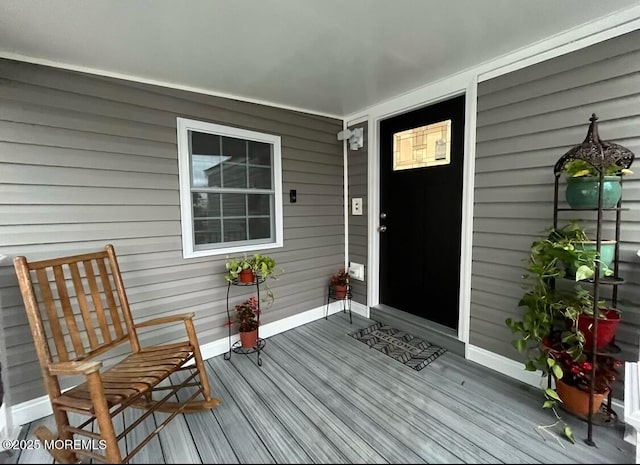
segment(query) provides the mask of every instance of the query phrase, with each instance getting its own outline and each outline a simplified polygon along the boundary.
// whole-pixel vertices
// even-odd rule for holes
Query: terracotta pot
[[[254,331],[239,332],[241,344],[242,348],[253,348],[257,346],[258,333],[258,329],[252,330]]]
[[[333,285],[334,293],[336,299],[343,299],[346,297],[347,291],[347,285]]]
[[[606,310],[606,319],[599,319],[596,344],[597,349],[601,349],[610,343],[613,339],[620,321],[620,313],[612,309]],[[593,346],[593,339],[592,326],[594,322],[593,316],[581,314],[578,320],[578,328],[585,336],[585,350],[591,350]]]
[[[239,274],[238,278],[239,282],[244,283],[253,283],[254,281],[254,274],[253,270],[249,269],[243,269]]]
[[[578,416],[587,417],[589,413],[589,393],[581,390],[574,386],[569,385],[560,380],[556,380],[556,388],[558,395],[562,401],[565,409]],[[608,393],[594,393],[592,399],[592,412],[598,412],[607,394]]]

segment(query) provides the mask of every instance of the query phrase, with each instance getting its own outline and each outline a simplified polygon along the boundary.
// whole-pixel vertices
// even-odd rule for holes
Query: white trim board
[[[260,332],[260,336],[266,338],[283,332],[325,317],[325,311],[330,315],[342,311],[341,301],[330,302],[327,312],[327,306],[325,305],[261,326]],[[48,395],[45,395],[16,405],[11,408],[11,414],[16,425],[23,425],[52,414],[51,406]],[[231,341],[226,337],[201,345],[201,352],[204,360],[223,354],[229,350],[229,346],[239,340],[239,336],[236,334],[231,337]],[[357,306],[352,306],[352,311],[363,315],[368,312]]]
[[[369,307],[358,302],[352,301],[351,304],[351,308],[352,312],[361,316],[365,318],[370,318],[370,309]]]

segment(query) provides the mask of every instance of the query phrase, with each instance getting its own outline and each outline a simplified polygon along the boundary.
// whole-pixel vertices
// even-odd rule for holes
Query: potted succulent
[[[252,348],[257,346],[259,319],[260,310],[258,300],[253,296],[239,304],[234,306],[235,315],[241,342],[242,348]]]
[[[567,181],[567,187],[565,192],[566,200],[572,208],[583,209],[593,209],[598,208],[598,202],[600,175],[600,171],[587,161],[575,159],[568,162],[563,166],[563,171],[566,175]],[[615,208],[620,200],[622,191],[621,184],[621,176],[632,174],[632,170],[624,169],[618,165],[613,164],[603,167],[603,176],[602,203],[603,208]]]
[[[347,294],[349,282],[349,275],[344,268],[340,268],[338,272],[331,276],[330,282],[336,299],[344,299]]]

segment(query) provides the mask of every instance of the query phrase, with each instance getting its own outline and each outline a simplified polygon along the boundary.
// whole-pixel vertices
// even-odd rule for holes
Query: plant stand
[[[621,208],[621,198],[614,207],[605,206],[603,189],[604,183],[604,166],[615,164],[623,168],[629,168],[633,161],[634,157],[633,153],[621,146],[600,140],[597,129],[597,117],[593,113],[586,140],[570,150],[558,160],[554,167],[555,184],[554,193],[553,227],[557,230],[559,212],[570,211],[590,211],[595,212],[596,239],[595,244],[599,257],[602,257],[602,229],[605,213],[615,213],[615,249],[613,263],[613,276],[609,277],[600,276],[600,270],[598,266],[592,279],[588,280],[592,285],[591,291],[594,303],[593,314],[598,315],[598,304],[603,286],[611,286],[611,299],[613,307],[616,307],[618,299],[618,285],[623,284],[624,280],[618,276],[619,262],[621,211],[626,209]],[[597,208],[559,208],[559,179],[566,164],[573,160],[584,160],[600,172],[597,196]],[[606,400],[598,411],[593,411],[594,384],[593,380],[589,392],[589,411],[586,416],[575,415],[588,423],[588,434],[585,442],[591,446],[595,446],[593,439],[593,425],[612,425],[616,423],[618,417],[611,407],[612,401],[612,394],[610,390]],[[585,347],[584,352],[591,361],[595,371],[597,356],[611,357],[620,352],[620,348],[613,342],[601,349],[597,349],[598,318],[594,318],[592,331],[593,347]],[[547,386],[551,387],[551,377],[549,377]]]
[[[348,283],[346,293],[344,297],[337,297],[332,285],[328,285],[327,299],[327,303],[325,309],[325,319],[329,319],[328,318],[330,300],[338,301],[342,301],[342,308],[344,314],[348,310],[349,314],[350,324],[352,324],[352,320],[351,305],[352,294],[351,285]]]
[[[266,343],[265,340],[259,337],[260,325],[260,284],[264,282],[266,279],[255,276],[253,282],[246,283],[242,282],[235,278],[228,282],[228,287],[226,295],[226,305],[228,321],[231,322],[229,303],[229,298],[231,286],[256,286],[258,309],[257,319],[258,323],[258,337],[256,346],[249,348],[242,347],[240,339],[232,344],[231,341],[232,336],[231,331],[231,324],[229,324],[229,330],[228,334],[229,348],[228,352],[224,354],[224,360],[230,360],[232,352],[239,354],[243,354],[248,356],[255,353],[257,358],[257,362],[258,366],[262,366],[262,360],[260,354]]]

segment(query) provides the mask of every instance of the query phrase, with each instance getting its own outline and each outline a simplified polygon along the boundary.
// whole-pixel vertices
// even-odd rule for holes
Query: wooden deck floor
[[[229,362],[218,356],[207,361],[214,392],[222,401],[222,405],[211,411],[179,416],[133,459],[133,463],[635,463],[634,447],[623,441],[623,425],[594,428],[595,447],[589,447],[583,441],[586,436],[586,424],[565,414],[579,442],[574,445],[536,431],[536,425],[553,423],[552,413],[541,408],[542,393],[448,352],[418,372],[348,336],[347,332],[370,325],[371,321],[355,316],[351,326],[346,315],[340,313],[267,339],[263,355],[263,367],[257,367],[255,357],[233,354]],[[0,457],[7,463],[53,463],[44,451],[29,450]],[[23,427],[22,438],[30,438],[39,423],[53,424],[50,417]],[[162,413],[142,425],[148,430],[163,420]],[[123,418],[119,427],[131,422],[140,413],[133,411]],[[132,449],[136,438],[121,447]]]

